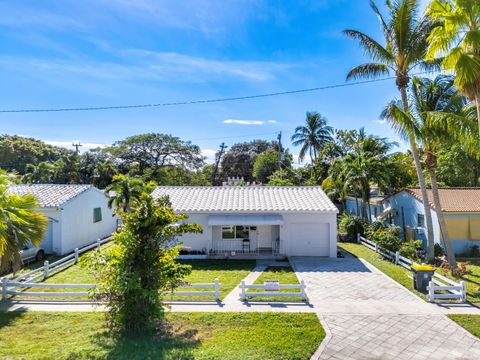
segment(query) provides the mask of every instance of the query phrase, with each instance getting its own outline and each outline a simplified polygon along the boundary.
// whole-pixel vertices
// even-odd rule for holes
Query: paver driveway
[[[326,338],[316,355],[320,359],[336,359],[340,360],[359,359],[433,359],[467,359],[476,360],[480,359],[480,341],[450,320],[433,306],[422,300],[363,260],[349,257],[343,259],[301,258],[292,258],[291,262],[298,276],[304,280],[307,286],[307,293],[310,301],[318,313],[330,336]]]

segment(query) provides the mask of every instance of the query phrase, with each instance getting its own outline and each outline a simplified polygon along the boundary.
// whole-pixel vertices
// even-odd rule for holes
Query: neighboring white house
[[[203,234],[185,234],[179,239],[185,247],[204,251],[213,257],[220,256],[234,257],[245,254],[252,256],[313,256],[336,257],[337,253],[336,235],[337,231],[337,209],[320,187],[286,187],[252,186],[194,187],[171,186],[162,186],[155,189],[152,196],[157,197],[168,195],[175,211],[189,214],[188,223],[196,223],[203,227]]]
[[[91,244],[99,238],[106,237],[116,230],[117,217],[112,215],[112,210],[108,208],[108,199],[105,193],[91,185],[68,185],[46,184],[32,184],[30,185],[14,185],[7,189],[9,193],[21,195],[30,194],[35,195],[41,207],[39,210],[49,219],[47,231],[41,246],[45,249],[46,253],[55,253],[61,255],[71,252],[76,248]]]

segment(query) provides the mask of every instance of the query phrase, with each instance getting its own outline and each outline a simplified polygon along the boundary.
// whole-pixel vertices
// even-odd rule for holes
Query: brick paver
[[[334,259],[304,258],[293,258],[292,263],[298,276],[306,282],[309,299],[320,317],[328,335],[315,357],[319,359],[339,360],[366,359],[396,359],[401,360],[414,359],[453,360],[457,359],[480,360],[480,341],[443,315],[436,307],[423,301],[369,264],[356,258]]]

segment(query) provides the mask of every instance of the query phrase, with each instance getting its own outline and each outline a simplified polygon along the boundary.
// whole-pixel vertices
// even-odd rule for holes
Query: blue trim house
[[[441,188],[439,192],[442,209],[453,248],[456,254],[467,256],[475,255],[480,246],[480,188]],[[424,210],[420,188],[408,188],[381,199],[375,199],[369,203],[372,210],[372,220],[384,221],[400,227],[402,237],[406,240],[422,240],[425,248],[427,241],[427,236]],[[433,202],[432,192],[428,189],[428,194],[434,231],[435,243],[441,243],[441,236],[437,214]],[[356,200],[347,199],[346,206],[346,211],[351,214],[356,214]],[[359,208],[362,200],[358,199]],[[380,215],[374,216],[375,211]]]

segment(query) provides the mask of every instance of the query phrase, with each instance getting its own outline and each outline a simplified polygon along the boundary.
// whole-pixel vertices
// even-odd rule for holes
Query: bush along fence
[[[267,281],[263,284],[246,285],[244,280],[241,282],[240,287],[241,292],[240,294],[241,300],[245,301],[249,298],[260,297],[300,297],[301,301],[306,301],[306,292],[305,294],[306,285],[302,279],[300,284],[281,284],[277,281]],[[301,291],[293,292],[279,292],[283,289],[298,289]],[[262,292],[249,292],[248,289],[258,289],[265,290]]]
[[[456,282],[442,275],[435,272],[427,288],[428,292],[427,297],[430,302],[434,302],[437,300],[457,300],[463,303],[466,302],[466,284],[464,281]],[[400,255],[398,251],[394,252],[379,247],[378,244],[363,237],[359,234],[357,234],[357,242],[378,253],[396,264],[405,268],[410,271],[412,271],[411,267],[414,263],[413,261]]]

